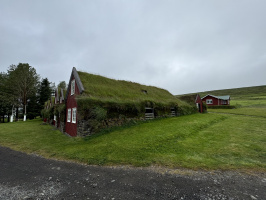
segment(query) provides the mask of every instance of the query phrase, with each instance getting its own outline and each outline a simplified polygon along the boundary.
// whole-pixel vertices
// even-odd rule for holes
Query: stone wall
[[[89,121],[85,120],[78,120],[77,129],[77,136],[81,136],[81,137],[89,135],[91,135],[91,126],[89,125]]]
[[[91,135],[95,133],[96,133],[102,129],[109,128],[117,126],[121,126],[130,122],[131,121],[143,121],[146,119],[144,118],[111,118],[113,119],[108,119],[98,122],[100,121],[92,120],[78,120],[77,135],[82,137],[84,136]]]

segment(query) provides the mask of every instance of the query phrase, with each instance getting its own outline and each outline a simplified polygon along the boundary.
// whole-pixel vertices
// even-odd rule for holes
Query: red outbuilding
[[[196,107],[197,107],[199,112],[202,113],[203,111],[203,106],[202,99],[201,99],[199,94],[197,94],[195,99]]]
[[[209,95],[204,96],[202,99],[202,101],[206,103],[206,105],[211,106],[227,105],[230,105],[230,97],[229,95],[223,96],[216,96],[208,94]]]

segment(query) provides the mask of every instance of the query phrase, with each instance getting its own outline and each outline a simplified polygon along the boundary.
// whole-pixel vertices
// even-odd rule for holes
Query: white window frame
[[[206,104],[213,104],[213,100],[211,99],[206,99]]]
[[[71,95],[74,95],[75,93],[75,79],[71,81]]]
[[[71,122],[71,108],[69,108],[68,111],[67,118],[67,122]]]
[[[72,108],[72,123],[76,123],[77,109],[76,108]]]

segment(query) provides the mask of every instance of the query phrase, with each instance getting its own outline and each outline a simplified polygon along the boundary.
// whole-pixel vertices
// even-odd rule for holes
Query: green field
[[[248,115],[253,116],[266,117],[266,86],[255,86],[257,87],[252,87],[236,89],[224,90],[215,91],[211,92],[207,92],[216,95],[226,94],[224,95],[230,94],[231,96],[231,100],[230,105],[236,106],[236,109],[209,109],[209,112],[224,113],[228,113],[242,115]],[[201,94],[203,95],[207,93],[205,91],[205,93]]]
[[[209,113],[192,115],[154,120],[132,126],[122,127],[104,131],[96,135],[83,138],[71,138],[61,133],[48,125],[43,125],[40,119],[25,122],[5,123],[0,125],[0,145],[9,147],[13,149],[30,153],[35,153],[46,157],[67,160],[71,160],[88,164],[105,165],[162,166],[172,168],[206,169],[239,170],[266,171],[266,96],[261,94],[249,96],[245,92],[245,97],[239,95],[232,96],[231,104],[237,105],[237,109],[209,109]]]

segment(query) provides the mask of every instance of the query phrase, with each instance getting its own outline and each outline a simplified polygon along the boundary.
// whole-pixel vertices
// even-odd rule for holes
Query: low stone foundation
[[[109,128],[117,126],[121,126],[130,122],[131,121],[143,121],[146,119],[144,118],[114,118],[112,119],[107,119],[99,122],[99,121],[91,119],[92,120],[78,120],[77,135],[82,137],[96,133],[102,129]]]
[[[85,120],[78,120],[77,129],[77,136],[79,136],[83,137],[89,135],[91,135],[91,128],[89,124],[89,121]]]

